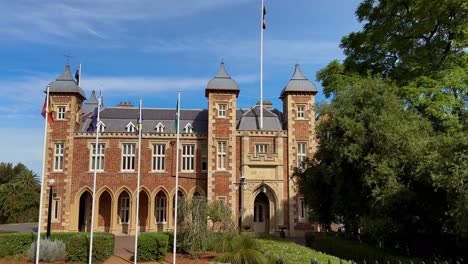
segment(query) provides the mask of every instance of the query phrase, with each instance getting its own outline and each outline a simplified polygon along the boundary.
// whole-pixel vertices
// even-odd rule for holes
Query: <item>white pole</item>
[[[82,69],[81,71],[82,67],[81,62],[79,65],[79,73],[78,80],[78,84],[81,85],[81,81]]]
[[[176,264],[176,254],[177,232],[177,221],[178,213],[177,215],[178,207],[178,188],[179,156],[179,142],[180,112],[180,90],[178,91],[177,110],[176,108],[177,113],[177,117],[176,136],[176,178],[175,199],[175,204],[174,209],[175,207],[174,220],[174,231],[173,250],[173,264]]]
[[[36,248],[36,253],[35,264],[39,264],[39,257],[40,241],[42,218],[43,199],[44,193],[44,182],[46,166],[46,161],[47,139],[48,120],[49,110],[49,86],[47,86],[46,93],[46,111],[44,129],[44,137],[43,158],[42,170],[41,181],[40,202],[38,221],[37,239]]]
[[[261,28],[260,45],[260,130],[264,129],[263,128],[263,35],[264,27],[263,29],[264,23],[264,0],[262,0],[261,13],[261,19],[260,30]]]
[[[142,125],[142,98],[140,98],[139,107],[139,113],[138,128],[139,132],[138,149],[138,165],[137,184],[136,213],[135,234],[134,259],[134,263],[136,264],[137,262],[137,257],[138,251],[137,247],[138,243],[139,225],[139,207],[140,185],[140,180],[141,168],[140,170],[141,162],[141,150],[142,130],[143,126]]]
[[[96,185],[98,158],[98,152],[100,151],[99,146],[99,137],[100,113],[101,99],[102,101],[101,94],[98,98],[97,118],[96,123],[96,132],[95,151],[94,156],[95,154],[94,167],[93,183],[92,204],[91,226],[90,236],[90,240],[89,255],[88,263],[91,264],[92,262],[93,239],[94,227],[95,204],[96,198]]]

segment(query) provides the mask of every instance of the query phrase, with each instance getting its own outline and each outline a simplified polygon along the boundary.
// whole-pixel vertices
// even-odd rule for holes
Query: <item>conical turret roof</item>
[[[208,89],[209,90],[223,90],[236,91],[238,94],[240,90],[237,83],[232,79],[226,71],[224,64],[224,62],[221,62],[219,70],[215,77],[208,82],[207,86],[205,91],[207,96]]]
[[[68,93],[77,93],[83,97],[83,98],[87,98],[85,96],[85,92],[78,86],[75,80],[72,75],[69,65],[66,65],[64,72],[54,81],[50,83],[49,84],[49,92]]]
[[[97,107],[98,103],[98,101],[94,90],[93,90],[90,96],[86,102],[84,102],[83,107],[83,113],[86,113],[94,111],[95,107]]]
[[[284,97],[285,93],[290,92],[310,92],[314,94],[318,92],[317,88],[315,86],[307,77],[305,77],[300,68],[300,64],[296,64],[294,73],[292,77],[282,91],[280,95],[280,99]]]

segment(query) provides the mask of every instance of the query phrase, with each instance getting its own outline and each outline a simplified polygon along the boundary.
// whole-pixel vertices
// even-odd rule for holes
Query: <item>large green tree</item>
[[[460,0],[400,0],[390,1],[365,0],[359,6],[355,14],[363,26],[362,31],[350,33],[342,39],[341,46],[346,56],[343,62],[333,61],[316,74],[331,102],[319,109],[321,120],[317,128],[319,150],[308,162],[306,170],[296,170],[296,175],[307,202],[314,209],[315,215],[322,223],[329,223],[332,219],[345,222],[346,231],[356,234],[358,229],[380,242],[392,240],[404,244],[417,235],[427,235],[433,240],[447,234],[468,238],[468,97],[468,41],[468,2]]]

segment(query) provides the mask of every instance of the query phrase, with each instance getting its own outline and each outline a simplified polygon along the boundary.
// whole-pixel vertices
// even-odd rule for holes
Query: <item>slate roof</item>
[[[208,82],[205,92],[206,96],[208,90],[223,90],[236,91],[238,94],[240,90],[236,81],[231,78],[226,71],[224,64],[224,62],[221,62],[219,70],[215,77]]]
[[[130,107],[111,107],[102,109],[100,113],[100,119],[105,125],[105,132],[116,132],[123,133],[127,132],[126,127],[131,121],[135,126],[137,124],[138,114],[138,108]],[[155,128],[160,122],[164,127],[164,133],[177,133],[174,127],[175,109],[166,109],[148,108],[142,110],[143,126],[143,133],[157,133]],[[189,122],[192,126],[193,133],[206,133],[208,126],[208,120],[207,110],[203,109],[191,110],[184,110],[180,109],[180,133],[185,133],[183,129]],[[84,118],[80,131],[85,132],[87,131],[91,123],[93,116],[88,114],[86,118]]]
[[[248,110],[242,109],[237,110],[237,130],[260,130],[260,106],[257,105]],[[280,111],[276,109],[270,110],[263,108],[263,129],[261,130],[268,131],[277,131],[282,130],[282,115]]]
[[[280,98],[284,98],[285,93],[290,92],[308,92],[317,93],[318,91],[314,84],[309,80],[305,77],[300,68],[300,64],[296,64],[294,73],[292,77],[288,82],[281,92],[280,97]]]
[[[82,88],[79,87],[76,82],[71,73],[70,66],[66,64],[65,71],[56,79],[57,80],[50,83],[49,84],[49,92],[71,93],[77,93],[81,95],[84,99],[86,98],[85,93]]]
[[[93,112],[96,107],[97,107],[98,103],[98,101],[96,97],[95,91],[92,91],[91,95],[90,96],[87,101],[84,102],[83,107],[83,113],[86,113]]]

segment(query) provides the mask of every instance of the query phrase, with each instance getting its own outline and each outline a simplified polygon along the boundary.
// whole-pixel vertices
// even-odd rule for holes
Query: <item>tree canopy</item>
[[[468,44],[466,36],[468,28],[468,2],[460,0],[433,1],[429,0],[363,0],[356,12],[357,19],[363,24],[362,30],[343,37],[341,46],[346,56],[343,62],[333,61],[317,73],[317,77],[331,103],[322,105],[318,110],[321,118],[316,131],[319,147],[315,155],[308,160],[305,169],[296,169],[295,176],[315,219],[321,223],[344,222],[346,231],[352,235],[361,234],[381,243],[392,241],[392,247],[408,245],[412,237],[424,235],[430,237],[434,241],[445,235],[453,235],[468,241],[468,146]]]

